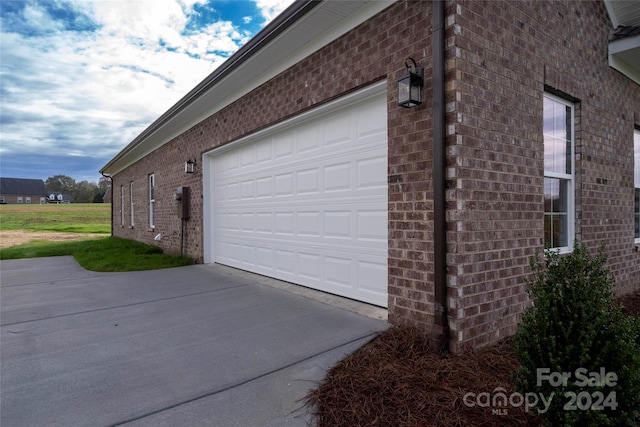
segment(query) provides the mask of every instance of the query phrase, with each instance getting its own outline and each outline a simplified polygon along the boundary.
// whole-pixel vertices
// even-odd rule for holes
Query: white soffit
[[[396,0],[359,0],[337,1],[327,0],[312,9],[258,51],[253,54],[224,77],[201,93],[193,93],[197,88],[185,96],[179,103],[192,96],[194,97],[159,124],[155,122],[112,159],[100,172],[112,175],[117,173],[168,142],[297,63],[306,57],[325,46],[393,4]]]
[[[605,5],[614,29],[620,26],[640,26],[640,0],[604,0]]]
[[[640,35],[627,37],[621,38],[609,42],[609,65],[640,85]],[[640,27],[640,0],[604,0],[605,5],[614,29],[621,27]]]

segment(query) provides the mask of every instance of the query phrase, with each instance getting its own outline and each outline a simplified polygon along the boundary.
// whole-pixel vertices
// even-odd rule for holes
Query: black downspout
[[[432,41],[433,101],[433,178],[434,204],[434,320],[431,337],[432,349],[439,354],[448,351],[449,329],[447,310],[446,231],[446,203],[445,170],[446,163],[445,152],[445,73],[444,0],[432,0]]]

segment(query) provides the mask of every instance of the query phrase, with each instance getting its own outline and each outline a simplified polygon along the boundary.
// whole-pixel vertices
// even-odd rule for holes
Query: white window
[[[130,201],[130,226],[133,227],[134,225],[134,184],[132,180],[129,185]]]
[[[544,143],[544,232],[545,246],[567,252],[572,250],[574,238],[574,140],[574,105],[566,100],[550,94],[544,94],[544,123],[543,127]]]
[[[121,226],[123,226],[124,228],[125,222],[125,204],[124,199],[125,201],[124,192],[124,187],[122,184],[120,187],[120,214]]]
[[[148,178],[149,194],[149,228],[155,228],[154,221],[155,196],[155,181],[154,174],[150,174]]]
[[[5,198],[4,196],[0,196],[0,203],[5,203]]]
[[[46,198],[44,197],[40,197],[40,204],[46,204]]]
[[[31,204],[31,198],[30,196],[26,196],[26,202],[27,204]]]
[[[23,198],[22,196],[18,196],[17,198],[17,202],[18,204],[22,204],[23,202]]]
[[[634,132],[634,230],[635,242],[640,244],[640,129],[636,129]]]

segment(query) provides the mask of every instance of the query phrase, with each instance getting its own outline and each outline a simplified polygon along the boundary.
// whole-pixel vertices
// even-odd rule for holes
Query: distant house
[[[50,193],[48,196],[48,203],[55,204],[68,204],[73,202],[73,198],[70,194],[54,193]]]
[[[0,178],[0,204],[47,204],[47,192],[43,180],[35,179],[7,178]]]

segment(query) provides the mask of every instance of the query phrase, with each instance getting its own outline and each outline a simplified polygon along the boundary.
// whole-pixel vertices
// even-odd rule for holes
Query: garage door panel
[[[375,255],[360,254],[355,260],[353,254],[346,251],[352,248],[345,247],[345,252],[336,251],[335,247],[325,247],[321,245],[295,251],[289,250],[287,245],[274,244],[274,248],[261,247],[250,250],[253,244],[243,244],[229,243],[231,250],[228,257],[219,257],[218,262],[238,268],[245,269],[261,274],[349,297],[379,304],[382,299],[380,293],[380,287],[386,287],[386,259]],[[255,262],[248,258],[246,254],[255,254]],[[313,249],[313,254],[306,249]],[[223,250],[219,246],[216,250]]]
[[[311,168],[297,172],[297,195],[313,194],[317,194],[320,192],[320,188],[322,184],[320,180],[320,173],[318,167]]]
[[[259,206],[244,208],[242,212],[217,213],[216,219],[219,236],[223,235],[225,231],[255,234],[272,234],[275,239],[280,235],[284,238],[293,237],[300,239],[307,237],[311,238],[315,241],[320,242],[324,239],[352,239],[351,244],[357,245],[360,240],[367,242],[362,245],[368,245],[372,241],[377,241],[387,245],[387,212],[374,209],[366,209],[376,207],[372,205],[359,209],[344,209],[349,206],[336,204],[325,209],[315,211],[307,210],[308,206],[303,207],[299,210],[287,208],[272,208]],[[256,241],[263,240],[263,236],[255,236]]]
[[[361,210],[357,212],[356,229],[356,238],[361,241],[376,241],[386,245],[388,240],[387,225],[388,219],[388,215],[386,211],[373,210],[369,211],[365,210]]]
[[[227,149],[211,158],[213,261],[383,306],[387,305],[387,163],[386,96],[381,94],[332,113],[309,118],[233,149]]]
[[[321,232],[322,228],[320,218],[320,213],[317,211],[304,211],[302,212],[297,212],[297,235],[303,237],[307,237],[311,238],[315,240],[321,236]]]
[[[366,188],[376,188],[387,187],[387,158],[385,154],[376,157],[358,160],[356,165],[357,175],[356,188],[359,190]]]
[[[299,252],[297,260],[298,274],[301,277],[305,279],[309,279],[313,281],[313,283],[321,283],[322,279],[321,272],[321,268],[322,260],[320,255],[316,253]]]
[[[374,262],[360,261],[357,263],[358,275],[358,287],[363,291],[376,293],[380,288],[380,286],[386,286],[387,269],[379,262]]]
[[[332,285],[342,287],[348,290],[352,287],[353,280],[351,272],[353,260],[349,257],[325,256],[326,278],[326,282]]]
[[[272,139],[272,141],[275,140],[275,145],[274,156],[276,160],[285,158],[293,156],[294,152],[294,132],[287,132],[282,134],[277,138]],[[272,143],[270,140],[268,143]]]
[[[276,272],[286,275],[284,277],[291,275],[293,275],[296,268],[296,262],[295,252],[290,250],[280,249],[275,250],[276,260]]]

